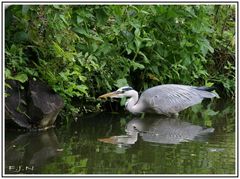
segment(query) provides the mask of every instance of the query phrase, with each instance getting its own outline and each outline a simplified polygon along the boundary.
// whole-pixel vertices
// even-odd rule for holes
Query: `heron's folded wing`
[[[177,85],[173,86],[160,86],[160,88],[158,89],[154,89],[156,90],[154,93],[148,100],[150,107],[162,113],[168,114],[169,113],[177,113],[193,105],[197,104],[201,102],[203,98],[199,93],[199,91],[193,88],[186,86],[180,86]]]

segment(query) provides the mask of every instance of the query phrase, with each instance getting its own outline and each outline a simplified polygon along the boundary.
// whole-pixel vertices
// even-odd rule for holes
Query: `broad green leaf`
[[[59,15],[62,20],[65,24],[65,25],[69,25],[68,24],[67,20],[66,20],[64,15]]]
[[[5,83],[5,87],[12,89],[12,87],[7,83]]]
[[[140,29],[138,28],[136,28],[134,32],[134,34],[136,37],[140,37]]]
[[[148,58],[147,57],[143,52],[139,51],[139,54],[143,56],[144,62],[149,64],[150,62]]]
[[[81,159],[79,163],[79,167],[86,167],[87,165],[88,158],[87,160],[87,158],[85,159]]]
[[[122,98],[121,98],[120,102],[120,106],[125,106],[127,99],[128,98],[124,97]]]
[[[22,31],[18,32],[17,31],[14,35],[15,40],[19,42],[24,42],[28,40],[28,34],[26,32]]]
[[[5,71],[5,77],[6,79],[10,79],[11,77],[11,71],[10,70],[6,68]]]
[[[68,77],[66,72],[60,72],[59,74],[62,78],[64,81],[68,81]]]
[[[119,79],[115,82],[115,86],[119,88],[124,86],[128,86],[128,83],[126,79],[124,78],[120,79]]]
[[[153,66],[151,67],[154,73],[158,75],[160,75],[159,72],[158,66]]]
[[[83,82],[85,82],[87,79],[85,76],[79,75],[79,79]]]
[[[13,77],[13,79],[21,82],[22,83],[26,82],[28,80],[28,76],[26,74],[20,73],[22,74],[17,74],[17,75]]]
[[[130,61],[130,63],[134,70],[139,69],[144,69],[145,68],[144,65],[141,64],[134,61]]]
[[[88,89],[89,88],[85,85],[77,85],[76,87],[78,90],[86,95],[88,95],[87,91]]]
[[[214,116],[218,114],[220,112],[216,111],[216,112],[210,109],[207,110],[207,115],[210,116]]]
[[[77,23],[79,24],[83,22],[83,21],[82,17],[78,16],[77,17]]]
[[[55,53],[57,57],[62,57],[64,55],[64,51],[57,43],[53,42],[53,46]]]

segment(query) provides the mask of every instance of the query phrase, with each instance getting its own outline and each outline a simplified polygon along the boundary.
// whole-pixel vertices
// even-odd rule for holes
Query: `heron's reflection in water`
[[[107,143],[116,144],[120,147],[125,146],[129,146],[136,143],[140,136],[144,141],[149,142],[163,144],[178,144],[182,142],[185,142],[200,139],[204,139],[204,136],[213,132],[215,130],[212,128],[207,128],[183,121],[182,119],[175,118],[150,116],[143,119],[134,118],[134,119],[128,122],[125,129],[126,135],[114,136],[107,138],[102,138],[97,140]]]

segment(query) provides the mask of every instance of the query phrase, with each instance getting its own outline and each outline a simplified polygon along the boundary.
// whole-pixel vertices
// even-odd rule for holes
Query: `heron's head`
[[[129,135],[133,135],[137,133],[143,132],[145,130],[145,126],[142,120],[136,119],[132,119],[134,120],[129,121],[126,126],[125,128],[125,132]]]
[[[128,86],[125,86],[118,89],[118,90],[108,93],[107,93],[103,95],[99,96],[99,98],[105,98],[109,97],[114,98],[131,97],[136,93],[135,89],[134,91],[132,87]]]

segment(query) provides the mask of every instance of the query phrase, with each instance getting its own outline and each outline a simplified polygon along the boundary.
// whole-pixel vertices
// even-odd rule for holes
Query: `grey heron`
[[[124,86],[113,92],[107,93],[103,95],[99,96],[99,98],[105,98],[109,97],[114,98],[119,98],[126,97],[128,98],[125,104],[126,109],[131,113],[135,114],[144,113],[153,113],[167,115],[167,116],[178,115],[178,111],[179,112],[189,107],[199,103],[205,98],[209,98],[218,97],[216,93],[211,92],[213,89],[213,87],[200,87],[184,85],[174,84],[164,84],[166,85],[161,85],[150,88],[143,92],[139,99],[138,92],[133,89],[132,87],[128,86]]]

